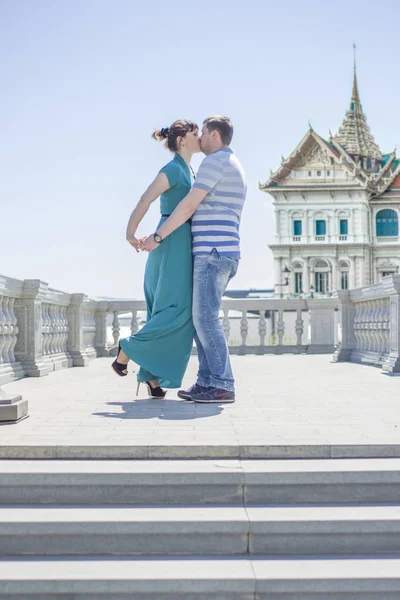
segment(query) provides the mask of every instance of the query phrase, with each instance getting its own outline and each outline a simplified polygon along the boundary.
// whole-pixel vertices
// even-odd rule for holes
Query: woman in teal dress
[[[143,328],[130,337],[120,340],[118,356],[112,365],[113,370],[120,376],[127,376],[127,365],[130,359],[140,366],[137,378],[139,390],[140,381],[146,383],[150,397],[163,398],[167,392],[161,388],[179,388],[191,354],[194,332],[192,317],[192,243],[190,222],[186,222],[164,240],[159,241],[158,247],[150,253],[146,265],[144,283],[144,289],[147,311],[147,320]],[[161,195],[160,209],[161,218],[155,231],[174,210],[191,189],[193,178],[190,162],[193,154],[201,151],[198,136],[197,124],[184,120],[175,121],[169,128],[156,131],[152,136],[157,140],[166,140],[165,146],[174,153],[174,158],[162,168],[156,178],[140,199],[129,220],[127,228],[127,241],[139,252],[140,242],[136,237],[137,228],[152,202]]]

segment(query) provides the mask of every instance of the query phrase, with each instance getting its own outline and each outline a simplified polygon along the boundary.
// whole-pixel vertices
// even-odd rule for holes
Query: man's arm
[[[189,219],[196,210],[198,206],[207,194],[207,191],[199,188],[193,188],[179,204],[168,218],[158,229],[156,233],[160,235],[164,239]],[[150,252],[159,245],[159,244],[154,241],[153,235],[151,235],[141,242],[141,249]]]
[[[156,232],[164,239],[189,219],[194,213],[199,205],[208,192],[194,187],[178,205],[170,216],[161,226]]]

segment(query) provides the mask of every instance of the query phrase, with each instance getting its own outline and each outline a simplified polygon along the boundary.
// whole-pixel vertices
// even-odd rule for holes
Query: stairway
[[[12,460],[0,461],[0,600],[268,600],[400,600],[400,459],[330,459],[326,460],[155,460],[151,461],[111,460]]]

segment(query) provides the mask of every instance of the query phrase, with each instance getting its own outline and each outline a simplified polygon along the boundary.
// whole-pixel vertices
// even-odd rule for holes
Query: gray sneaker
[[[186,390],[179,390],[177,394],[179,398],[186,400],[192,400],[192,395],[204,392],[207,388],[196,383]]]
[[[191,399],[196,402],[205,404],[212,403],[235,403],[235,392],[217,388],[213,387],[208,387],[202,392],[192,393]]]

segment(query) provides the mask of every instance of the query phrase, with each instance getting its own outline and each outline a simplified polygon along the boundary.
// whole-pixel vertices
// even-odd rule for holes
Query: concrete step
[[[133,507],[20,507],[4,507],[0,507],[0,555],[28,554],[47,555],[80,555],[91,554],[95,555],[110,554],[120,555],[163,554],[247,554],[249,525],[245,509],[240,507],[155,507],[149,508]]]
[[[272,559],[264,556],[250,558],[204,557],[145,558],[135,559],[125,557],[117,559],[109,556],[104,558],[88,557],[81,559],[28,559],[24,557],[0,560],[0,600],[133,600],[207,600],[214,598],[221,600],[375,600],[398,600],[400,596],[400,557],[343,559],[329,557]]]
[[[352,507],[341,506],[279,507],[230,507],[224,506],[202,507],[66,507],[0,507],[0,556],[35,554],[39,555],[143,555],[203,554],[218,555],[270,554],[275,555],[371,554],[400,553],[400,506],[374,506]]]
[[[41,504],[178,505],[203,504],[251,505],[320,504],[364,504],[397,503],[400,497],[400,458],[394,459],[260,460],[129,460],[124,461],[100,460],[0,460],[0,504]]]
[[[228,443],[218,439],[218,432],[215,432],[215,441],[201,441],[179,442],[179,434],[175,442],[169,441],[165,443],[151,439],[151,433],[139,443],[134,440],[127,442],[119,442],[118,435],[104,442],[95,438],[89,443],[77,441],[67,434],[57,439],[57,432],[49,438],[38,433],[37,438],[25,441],[23,437],[9,440],[4,444],[0,444],[0,459],[23,459],[30,458],[50,460],[60,459],[69,460],[73,459],[84,460],[110,460],[147,459],[164,460],[213,459],[217,460],[232,459],[295,459],[337,459],[360,458],[400,458],[400,444],[395,442],[381,443],[374,442],[361,444],[357,443],[269,443],[268,434],[262,443],[256,441],[252,443],[240,442]]]

